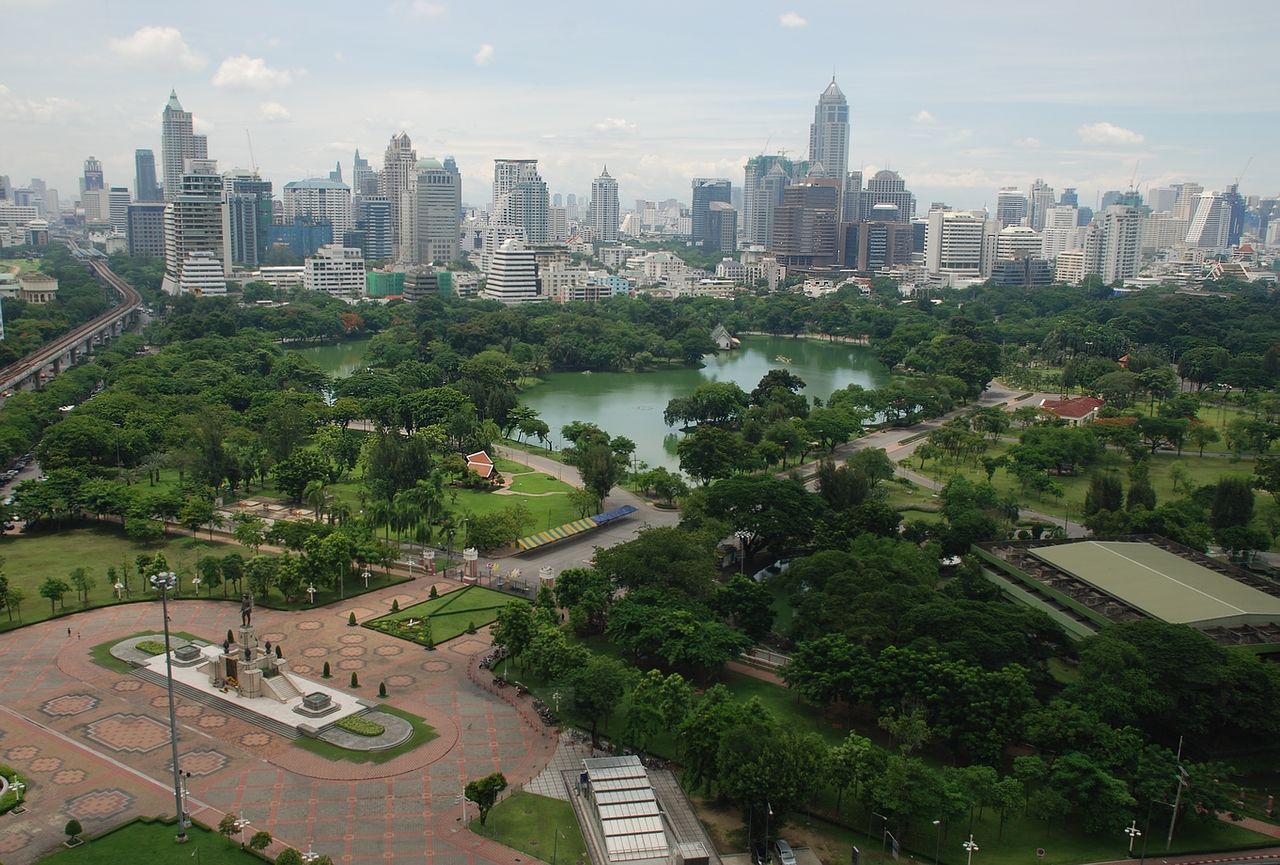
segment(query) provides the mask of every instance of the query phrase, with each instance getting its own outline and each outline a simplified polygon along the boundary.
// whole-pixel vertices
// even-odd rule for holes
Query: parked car
[[[757,582],[761,582],[785,572],[789,567],[791,560],[790,558],[781,558],[757,572],[753,575],[752,579]]]
[[[794,853],[788,842],[782,839],[778,839],[774,845],[774,850],[778,865],[797,865],[797,861]]]

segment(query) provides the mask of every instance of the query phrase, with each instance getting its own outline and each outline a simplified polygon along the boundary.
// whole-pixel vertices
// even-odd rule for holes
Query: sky
[[[462,172],[467,204],[489,203],[494,158],[536,158],[551,192],[586,194],[604,164],[618,181],[624,209],[638,198],[688,200],[694,176],[727,177],[740,186],[746,159],[767,151],[805,159],[814,104],[834,73],[851,106],[850,168],[898,170],[918,199],[918,213],[937,200],[955,207],[994,207],[997,189],[1043,178],[1057,190],[1073,185],[1090,206],[1104,190],[1159,186],[1188,179],[1219,190],[1245,171],[1240,191],[1273,197],[1280,189],[1280,91],[1269,68],[1269,39],[1280,24],[1280,2],[1221,7],[1199,0],[1079,0],[1073,3],[924,0],[902,3],[716,0],[583,3],[428,0],[153,2],[149,0],[0,0],[6,40],[0,67],[0,172],[19,186],[36,176],[71,197],[87,155],[103,160],[107,184],[133,187],[133,151],[148,146],[160,157],[160,114],[173,88],[223,170],[255,164],[275,184],[328,173],[339,160],[348,183],[355,148],[377,168],[391,134],[407,130],[420,157],[454,155]]]

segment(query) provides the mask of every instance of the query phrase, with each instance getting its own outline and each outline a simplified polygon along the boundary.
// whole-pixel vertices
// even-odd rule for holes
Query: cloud
[[[22,99],[15,95],[11,89],[4,84],[0,84],[0,116],[4,116],[8,119],[31,122],[48,122],[72,115],[79,110],[79,105],[72,100],[52,96],[37,100]]]
[[[1037,138],[1028,136],[1016,139],[1014,142],[1015,146],[1022,148],[1039,148],[1042,142]]]
[[[288,108],[279,102],[269,101],[259,105],[260,115],[264,121],[271,122],[284,122],[290,120],[292,116]]]
[[[796,29],[805,27],[809,24],[807,20],[794,11],[789,11],[779,16],[779,22],[781,26],[790,29]]]
[[[479,49],[472,58],[477,66],[483,66],[487,65],[493,60],[495,51],[493,45],[486,43],[481,45]]]
[[[1144,136],[1132,130],[1117,126],[1109,122],[1102,121],[1090,124],[1082,124],[1077,131],[1082,142],[1086,144],[1141,144],[1144,140]]]
[[[345,54],[341,51],[336,51],[334,54],[334,60],[340,63],[345,62]]]
[[[392,5],[393,11],[399,14],[426,19],[442,17],[448,10],[446,3],[431,2],[431,0],[402,0]]]
[[[594,128],[599,131],[611,131],[630,130],[635,129],[636,124],[623,118],[608,117],[594,124]]]
[[[270,68],[264,59],[241,54],[226,59],[221,63],[212,80],[213,85],[221,87],[237,87],[263,90],[286,86],[293,80],[294,73],[289,70]]]
[[[177,28],[166,26],[146,26],[126,37],[110,40],[110,50],[118,58],[126,62],[142,64],[175,64],[189,70],[198,70],[206,65],[206,59],[192,51]]]
[[[914,123],[922,125],[936,125],[938,119],[928,111],[922,109],[912,117]]]

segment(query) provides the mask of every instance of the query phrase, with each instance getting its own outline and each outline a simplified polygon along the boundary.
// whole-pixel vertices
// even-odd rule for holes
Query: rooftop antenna
[[[258,168],[253,150],[251,136],[249,131],[246,127],[246,136],[251,159],[251,164],[255,174],[258,173]]]

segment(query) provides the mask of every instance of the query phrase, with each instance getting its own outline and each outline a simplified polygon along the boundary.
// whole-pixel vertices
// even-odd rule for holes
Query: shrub
[[[323,665],[322,677],[327,679],[331,677],[331,671],[329,662],[325,661]]]
[[[386,698],[387,692],[385,682],[380,682],[379,687],[378,694],[380,698]]]
[[[275,865],[304,865],[302,854],[297,850],[293,848],[286,848],[275,858]]]
[[[353,734],[370,737],[381,736],[385,731],[385,727],[381,724],[363,717],[355,716],[347,716],[335,722],[335,726]]]
[[[234,641],[233,633],[231,629],[228,629],[226,633],[226,643],[233,643]]]
[[[77,820],[73,818],[66,823],[64,827],[64,832],[68,837],[68,843],[75,843],[79,841],[78,836],[83,830],[81,823]]]
[[[466,634],[472,635],[476,634],[477,630],[474,621],[470,621],[466,630]]]
[[[429,599],[433,599],[437,598],[439,594],[436,586],[432,585],[429,592]]]
[[[282,659],[282,652],[281,648],[279,644],[277,644],[274,649],[275,653],[275,657],[278,659]]]
[[[398,604],[398,599],[393,599],[391,608],[391,612],[395,613],[400,611],[399,602]]]
[[[354,611],[349,613],[348,622],[348,626],[356,626],[357,623]]]
[[[252,835],[249,841],[249,847],[253,850],[260,852],[264,851],[272,842],[272,835],[268,832],[264,830],[260,830]]]
[[[155,640],[142,640],[135,644],[135,648],[140,651],[153,655],[161,654],[165,652],[165,648],[162,642]]]
[[[350,677],[350,687],[355,688],[360,688],[357,672],[352,671]]]

